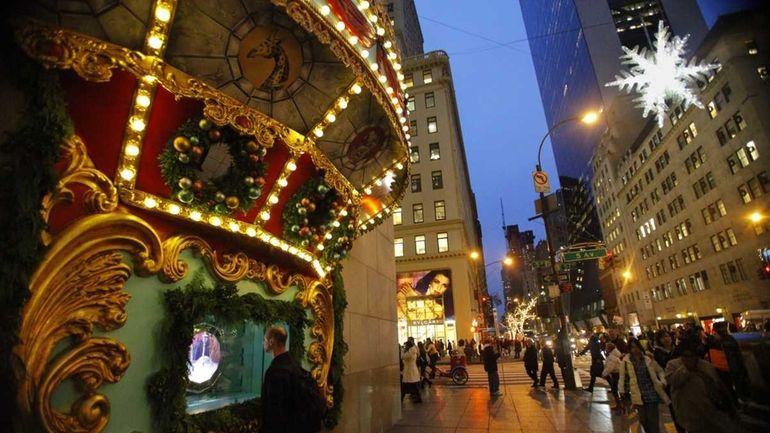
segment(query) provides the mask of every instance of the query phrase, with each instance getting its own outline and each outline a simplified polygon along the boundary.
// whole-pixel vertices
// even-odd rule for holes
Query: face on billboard
[[[435,300],[422,304],[426,305],[430,304],[435,309],[441,309],[441,313],[445,319],[454,319],[454,312],[451,285],[451,271],[447,269],[439,269],[441,270],[406,272],[397,274],[397,280],[398,294],[397,292],[398,315],[399,319],[406,319],[407,315],[407,298],[415,299],[420,298],[435,298]]]

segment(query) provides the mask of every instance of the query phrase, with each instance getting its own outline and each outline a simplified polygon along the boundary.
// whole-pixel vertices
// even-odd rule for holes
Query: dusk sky
[[[535,215],[533,201],[536,197],[531,179],[537,157],[537,145],[547,131],[547,127],[519,5],[514,1],[488,1],[477,3],[454,0],[416,0],[425,43],[425,51],[444,50],[449,54],[472,184],[476,197],[479,216],[482,225],[484,250],[487,263],[499,260],[506,252],[500,204],[502,198],[506,224],[518,224],[522,230],[534,229],[537,239],[545,238],[541,220],[529,222],[528,218]],[[486,268],[490,293],[501,293],[500,263]],[[543,150],[543,166],[552,178],[552,190],[558,187],[551,148],[547,143]]]

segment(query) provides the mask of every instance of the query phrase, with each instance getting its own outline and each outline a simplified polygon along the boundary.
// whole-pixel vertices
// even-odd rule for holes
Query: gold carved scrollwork
[[[133,255],[135,272],[145,275],[157,272],[162,262],[162,252],[160,240],[154,230],[140,218],[121,212],[86,216],[76,221],[52,239],[44,259],[30,280],[30,298],[23,310],[19,334],[20,343],[13,350],[23,369],[18,375],[19,387],[17,398],[18,413],[14,422],[21,431],[32,431],[37,424],[47,431],[100,432],[109,420],[110,407],[108,400],[97,391],[103,383],[114,383],[120,379],[130,363],[130,356],[125,346],[110,337],[93,337],[94,328],[109,331],[123,326],[127,318],[125,308],[130,296],[122,290],[131,273],[131,268],[123,262],[122,251]],[[65,414],[51,405],[51,397],[58,386],[68,378],[78,383],[81,396]],[[54,354],[54,349],[71,338],[72,342]]]
[[[43,198],[41,211],[44,219],[48,221],[52,208],[63,202],[71,203],[74,199],[74,193],[68,186],[72,184],[79,184],[85,186],[87,190],[84,195],[84,202],[87,212],[112,212],[118,204],[118,195],[117,190],[107,176],[96,168],[88,156],[85,145],[79,137],[75,135],[67,139],[62,146],[62,158],[68,161],[66,168],[60,173],[60,178],[55,191]],[[48,231],[43,231],[42,238],[44,245],[49,245],[51,237]]]
[[[333,386],[328,383],[329,372],[331,365],[331,358],[334,342],[334,317],[332,299],[329,286],[321,281],[313,281],[303,290],[297,293],[296,297],[305,308],[310,308],[316,318],[310,330],[311,335],[315,340],[309,345],[307,358],[314,366],[311,371],[312,375],[322,388],[329,408],[333,405]]]

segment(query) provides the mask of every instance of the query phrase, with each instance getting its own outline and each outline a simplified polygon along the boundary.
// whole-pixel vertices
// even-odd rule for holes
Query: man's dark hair
[[[267,330],[266,335],[266,339],[272,339],[280,346],[285,346],[287,341],[288,335],[287,331],[283,327],[279,326],[274,326]]]

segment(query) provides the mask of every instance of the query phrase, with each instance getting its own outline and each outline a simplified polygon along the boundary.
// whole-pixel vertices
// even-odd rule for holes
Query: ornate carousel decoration
[[[103,431],[110,418],[110,403],[98,388],[121,380],[132,359],[126,346],[108,334],[126,322],[129,296],[123,286],[132,274],[157,275],[165,283],[179,282],[189,271],[180,253],[190,249],[205,261],[212,275],[224,282],[251,280],[264,283],[273,297],[297,287],[295,299],[312,316],[306,358],[331,407],[334,389],[329,381],[335,329],[331,276],[357,237],[380,224],[403,197],[407,176],[409,139],[404,78],[390,20],[382,8],[360,0],[227,0],[216,2],[163,0],[123,3],[83,11],[76,4],[32,0],[13,17],[16,40],[25,54],[46,68],[59,71],[76,133],[64,143],[57,190],[43,199],[42,213],[49,226],[41,235],[47,254],[30,281],[30,298],[21,312],[20,342],[13,351],[25,368],[19,385],[17,426],[40,426],[47,431]],[[49,402],[57,386],[70,378],[80,384],[81,398],[65,413]],[[203,327],[196,337],[202,349],[195,361],[220,349]],[[56,348],[70,336],[78,341],[62,351]],[[63,204],[76,205],[79,211],[62,211]]]

